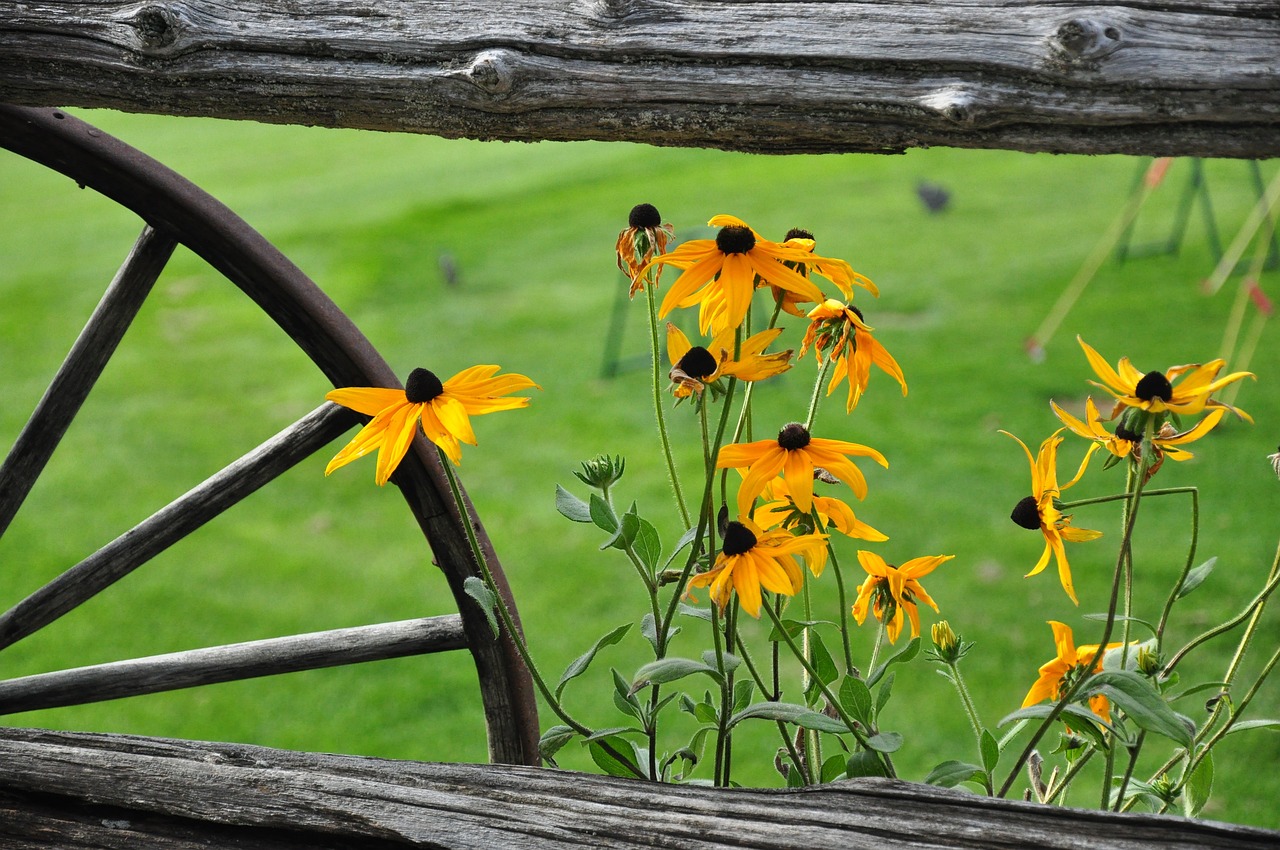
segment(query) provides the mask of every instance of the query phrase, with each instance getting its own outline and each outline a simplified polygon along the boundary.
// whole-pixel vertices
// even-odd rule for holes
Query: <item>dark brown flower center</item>
[[[857,317],[859,321],[861,321],[865,323],[865,319],[864,315],[860,309],[852,305],[848,305],[847,309],[854,313]]]
[[[409,375],[405,385],[406,399],[411,403],[416,404],[429,402],[443,393],[444,389],[440,379],[432,372],[422,368],[416,368]]]
[[[1142,439],[1142,435],[1134,432],[1129,428],[1122,424],[1115,429],[1115,437],[1124,440],[1132,442],[1140,442]]]
[[[694,346],[680,360],[676,367],[692,378],[702,379],[714,373],[717,367],[717,362],[707,349],[700,346]]]
[[[720,230],[715,239],[717,247],[723,254],[744,254],[753,249],[756,243],[755,237],[749,227],[733,225],[724,227]]]
[[[814,240],[815,238],[813,234],[805,229],[797,228],[793,228],[788,231],[784,237],[784,242],[794,239],[801,239]]]
[[[777,438],[779,446],[788,450],[796,450],[805,448],[810,442],[811,436],[807,428],[799,423],[790,423],[780,430]]]
[[[645,229],[658,227],[661,223],[661,217],[655,206],[643,202],[633,207],[629,215],[628,221],[630,228]]]
[[[1169,402],[1172,398],[1173,394],[1171,383],[1165,375],[1158,371],[1151,371],[1144,375],[1138,382],[1135,389],[1135,396],[1145,401],[1151,401],[1158,398],[1165,402]]]
[[[1037,500],[1032,496],[1027,496],[1018,502],[1010,515],[1013,522],[1023,528],[1030,530],[1039,530],[1041,526],[1040,514]]]
[[[724,535],[722,551],[724,555],[729,556],[741,555],[751,550],[757,544],[757,539],[753,532],[742,524],[736,521],[731,521],[727,525]]]

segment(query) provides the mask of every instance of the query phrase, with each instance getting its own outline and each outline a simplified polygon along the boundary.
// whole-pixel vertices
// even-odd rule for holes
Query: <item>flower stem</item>
[[[645,289],[650,329],[650,334],[652,369],[652,395],[661,443],[668,470],[669,478],[683,525],[687,530],[691,525],[674,460],[663,405],[664,400],[661,383],[661,364],[659,344],[658,321],[655,299],[656,284],[645,284]]]
[[[831,365],[831,358],[825,358],[822,363],[816,378],[805,422],[806,430],[812,430],[822,393],[822,387],[826,381],[827,375]]]

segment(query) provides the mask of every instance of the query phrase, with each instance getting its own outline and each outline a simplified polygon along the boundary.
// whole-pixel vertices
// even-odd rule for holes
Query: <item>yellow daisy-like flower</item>
[[[1095,372],[1103,383],[1093,382],[1118,400],[1110,418],[1115,417],[1123,407],[1137,408],[1152,414],[1169,412],[1180,415],[1196,415],[1207,407],[1228,409],[1250,422],[1253,421],[1245,412],[1211,398],[1211,394],[1221,388],[1246,377],[1255,377],[1251,372],[1234,372],[1222,378],[1216,377],[1226,362],[1219,358],[1204,364],[1190,364],[1171,367],[1165,372],[1153,371],[1143,374],[1123,356],[1114,369],[1092,348],[1078,336],[1078,341]]]
[[[645,281],[643,271],[655,255],[663,255],[669,242],[674,236],[673,225],[662,223],[658,210],[652,204],[638,204],[630,211],[628,227],[620,232],[616,245],[618,268],[628,275],[631,281],[629,294],[632,298],[643,288]],[[654,280],[655,285],[661,272],[659,267]]]
[[[457,465],[461,459],[460,442],[477,445],[468,416],[526,407],[531,399],[524,397],[508,397],[509,393],[540,386],[522,374],[495,375],[501,367],[494,365],[478,365],[465,370],[442,383],[435,374],[425,369],[416,369],[409,375],[404,389],[365,387],[340,388],[327,393],[326,399],[374,418],[327,464],[325,475],[377,449],[378,453],[375,478],[378,485],[384,485],[403,458],[419,428]]]
[[[852,412],[869,382],[871,365],[875,365],[898,382],[905,397],[908,390],[902,370],[892,356],[872,335],[872,328],[867,326],[859,309],[834,299],[827,299],[808,313],[811,323],[802,342],[800,357],[814,343],[817,360],[821,363],[825,354],[834,364],[827,392],[829,397],[843,380],[848,380],[847,412]]]
[[[1062,514],[1054,504],[1062,491],[1075,484],[1083,473],[1089,458],[1088,453],[1072,481],[1060,487],[1057,482],[1056,461],[1057,448],[1063,440],[1060,429],[1041,444],[1037,457],[1033,459],[1026,444],[1009,432],[1000,431],[1013,439],[1022,446],[1030,464],[1032,480],[1032,495],[1023,498],[1012,510],[1011,519],[1018,525],[1029,530],[1041,530],[1045,539],[1045,548],[1035,567],[1026,576],[1030,577],[1041,572],[1048,564],[1051,554],[1056,557],[1060,582],[1073,603],[1078,604],[1063,541],[1082,542],[1096,539],[1102,535],[1100,531],[1078,528],[1070,524],[1071,516]]]
[[[813,524],[810,513],[800,511],[791,495],[785,479],[773,478],[767,484],[763,494],[765,502],[754,510],[753,519],[765,528],[781,527],[786,529],[807,528]],[[812,498],[812,511],[816,512],[824,529],[833,527],[848,537],[876,542],[882,542],[889,539],[886,535],[857,518],[850,506],[840,499],[814,494]],[[815,575],[821,575],[821,568],[816,568]]]
[[[789,260],[797,262],[823,260],[834,264],[841,261],[825,258],[817,258],[800,248],[786,246],[763,239],[744,222],[732,216],[718,215],[709,220],[709,225],[721,228],[715,239],[691,240],[682,244],[670,253],[653,259],[649,265],[671,264],[684,271],[665,295],[658,314],[663,318],[674,308],[700,304],[699,329],[703,335],[742,325],[754,292],[756,276],[767,283],[793,293],[807,301],[821,301],[824,295],[813,283],[782,263]]]
[[[891,643],[895,643],[902,629],[904,612],[911,622],[913,638],[920,634],[917,601],[929,605],[936,613],[939,609],[918,580],[955,556],[933,556],[914,558],[897,567],[888,564],[879,555],[865,550],[858,550],[858,560],[869,575],[858,589],[858,596],[852,608],[852,613],[857,623],[863,625],[869,610],[884,626]]]
[[[862,287],[875,296],[879,295],[878,287],[867,277],[852,270],[848,263],[842,260],[832,261],[815,255],[811,262],[786,261],[785,265],[808,277],[811,270],[831,280],[849,300],[853,297],[853,286]],[[797,317],[802,317],[806,314],[797,305],[805,302],[795,293],[770,285],[775,302],[779,304],[782,310]],[[793,227],[784,237],[782,246],[802,249],[812,254],[817,249],[813,234],[806,230]]]
[[[850,442],[812,437],[807,428],[799,423],[791,423],[781,429],[776,440],[767,440],[723,446],[717,456],[716,468],[748,468],[738,494],[738,514],[749,515],[755,498],[764,491],[769,481],[780,473],[784,475],[789,492],[799,510],[806,513],[812,508],[814,468],[821,468],[850,486],[857,498],[864,499],[867,489],[865,477],[848,456],[870,457],[886,469],[889,464],[881,453],[869,447]]]
[[[722,550],[711,570],[694,576],[690,581],[690,587],[709,587],[712,599],[722,611],[727,604],[732,592],[736,592],[743,609],[758,619],[762,600],[761,588],[787,596],[794,595],[803,586],[803,574],[795,559],[797,554],[809,559],[825,553],[826,535],[814,534],[796,536],[782,530],[766,531],[750,519],[744,516],[728,523],[724,535]]]
[[[679,399],[701,393],[705,387],[722,377],[732,377],[751,382],[774,376],[790,369],[792,350],[769,354],[762,353],[782,332],[781,328],[767,330],[754,335],[741,343],[737,360],[733,359],[735,329],[729,328],[717,335],[707,347],[693,346],[685,334],[672,323],[667,323],[668,354],[672,365],[669,376],[675,385],[674,393]]]
[[[1102,670],[1104,652],[1100,654],[1098,645],[1075,646],[1072,629],[1061,622],[1049,621],[1053,632],[1057,656],[1039,668],[1039,677],[1029,690],[1022,704],[1023,708],[1048,700],[1057,700],[1071,677]],[[1110,723],[1110,703],[1105,696],[1099,694],[1091,697],[1089,701],[1090,709],[1105,721]],[[1122,646],[1123,641],[1107,644],[1106,652]]]
[[[1101,424],[1099,411],[1091,397],[1086,399],[1086,418],[1083,422],[1064,410],[1051,400],[1051,406],[1057,416],[1072,432],[1093,442],[1089,450],[1090,455],[1099,448],[1104,448],[1116,458],[1136,457],[1140,454],[1143,435],[1131,432],[1121,423],[1112,434]],[[1225,409],[1219,408],[1211,411],[1193,427],[1179,433],[1170,422],[1165,422],[1152,439],[1156,455],[1148,470],[1148,478],[1158,469],[1166,455],[1176,461],[1183,461],[1193,457],[1193,453],[1176,447],[1198,440],[1214,428],[1225,414]]]

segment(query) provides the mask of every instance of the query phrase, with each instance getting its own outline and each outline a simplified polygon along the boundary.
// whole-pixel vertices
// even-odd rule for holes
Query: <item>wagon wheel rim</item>
[[[177,244],[187,247],[251,298],[335,386],[401,387],[398,378],[368,340],[320,288],[258,232],[205,191],[147,155],[60,110],[0,105],[0,145],[94,190],[136,214],[145,222],[144,231],[0,469],[0,536],[4,532]],[[457,619],[437,618],[274,640],[271,652],[299,659],[279,672],[455,648],[465,644],[476,664],[491,762],[538,764],[538,719],[531,677],[507,634],[494,638],[485,611],[466,593],[463,582],[479,573],[438,452],[420,433],[390,480],[398,486],[427,541],[458,605]],[[138,526],[133,532],[156,535],[160,526],[170,529],[151,543],[153,551],[137,564],[106,546],[0,616],[0,649],[45,626],[316,451],[366,417],[327,402]],[[116,676],[122,668],[106,671],[83,668],[68,679],[62,672],[0,682],[0,713],[71,704],[66,695],[94,675]],[[519,627],[514,601],[490,541],[464,492],[468,515],[495,580]],[[220,494],[201,516],[190,516],[175,529],[165,511],[189,512],[202,487]],[[330,656],[321,664],[317,641],[327,646],[365,645],[364,655],[349,662]],[[209,659],[198,650],[182,654],[191,671]],[[23,694],[22,708],[6,707],[7,693]],[[89,573],[88,592],[73,589]],[[31,693],[45,694],[35,704]]]

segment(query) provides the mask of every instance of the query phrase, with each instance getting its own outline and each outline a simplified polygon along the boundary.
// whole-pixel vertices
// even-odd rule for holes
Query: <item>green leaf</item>
[[[987,774],[982,767],[954,760],[948,760],[939,764],[925,777],[924,782],[931,785],[950,788],[969,781],[981,783],[985,782]]]
[[[698,673],[704,673],[710,676],[718,683],[723,684],[723,677],[715,667],[702,662],[683,658],[670,657],[653,661],[641,667],[633,677],[629,692],[633,694],[642,688],[652,684],[660,684],[677,680]]]
[[[882,732],[870,737],[866,743],[867,747],[878,752],[891,753],[900,749],[903,743],[903,738],[901,734],[894,732]]]
[[[734,672],[741,665],[742,661],[738,656],[727,652],[722,653],[723,661],[723,671],[726,675]],[[702,662],[713,669],[720,669],[717,659],[716,654],[714,650],[707,650],[702,653]]]
[[[753,696],[755,687],[754,682],[748,678],[744,678],[735,682],[733,692],[732,710],[736,712],[741,710],[750,704],[751,697]]]
[[[744,720],[756,718],[794,723],[802,727],[835,734],[848,733],[848,729],[844,723],[817,712],[812,711],[805,706],[788,703],[766,701],[752,704],[731,716],[726,727],[731,728]]]
[[[476,576],[469,576],[464,581],[464,590],[466,594],[476,601],[484,613],[492,631],[493,636],[497,638],[500,634],[500,629],[496,615],[496,611],[498,602],[496,597],[484,581]]]
[[[839,695],[840,703],[847,713],[865,726],[869,728],[873,725],[872,704],[872,695],[865,682],[854,676],[846,676],[841,685]]]
[[[1223,681],[1218,681],[1214,682],[1205,682],[1191,687],[1174,695],[1167,698],[1171,702],[1200,693],[1211,690],[1221,692],[1228,688],[1230,683]]]
[[[1205,751],[1201,760],[1190,776],[1183,790],[1183,806],[1184,814],[1188,817],[1197,817],[1208,801],[1211,795],[1214,778],[1214,770],[1211,752]]]
[[[784,619],[781,623],[787,634],[793,638],[797,637],[805,628],[809,628],[821,624],[833,624],[829,621],[823,620],[815,620],[803,621]],[[783,641],[782,633],[776,625],[771,629],[768,639],[771,642]]]
[[[550,728],[543,733],[539,742],[539,752],[541,757],[550,763],[554,763],[554,755],[577,734],[571,727],[564,725],[557,725]]]
[[[843,721],[837,720],[819,712],[807,711],[794,718],[792,722],[801,727],[834,734],[846,734],[850,731]]]
[[[1216,555],[1190,571],[1177,592],[1177,598],[1180,599],[1189,594],[1201,585],[1213,571],[1216,566],[1217,559]]]
[[[1268,719],[1256,719],[1233,724],[1225,734],[1228,735],[1243,731],[1248,731],[1254,729],[1269,729],[1280,731],[1280,720]]]
[[[874,686],[891,666],[895,664],[908,662],[915,658],[920,651],[921,639],[917,637],[911,640],[902,650],[887,659],[875,668],[867,678],[867,686]]]
[[[843,777],[846,772],[847,758],[839,753],[828,758],[822,766],[821,773],[821,782],[826,783],[832,782]]]
[[[712,614],[710,608],[700,608],[689,605],[685,603],[678,603],[677,608],[678,612],[683,615],[692,617],[710,622],[712,618]]]
[[[1114,728],[1093,712],[1079,705],[1072,704],[1065,706],[1059,717],[1076,718],[1083,722],[1072,724],[1072,729],[1084,735],[1088,735],[1100,749],[1106,749],[1107,743],[1101,728],[1114,732]],[[998,722],[998,728],[1012,722],[1025,719],[1042,719],[1048,717],[1055,707],[1051,704],[1045,703],[1022,708],[1007,715]]]
[[[638,532],[640,519],[635,513],[629,511],[623,514],[613,535],[603,544],[599,548],[603,550],[611,547],[623,550],[631,547]]]
[[[651,573],[657,572],[662,554],[662,547],[660,537],[655,527],[649,521],[637,516],[637,531],[632,542],[633,551],[639,559]]]
[[[629,778],[645,777],[646,775],[636,763],[634,744],[617,735],[598,740],[594,740],[589,743],[589,750],[593,762],[607,774],[611,776]]]
[[[1187,748],[1191,747],[1194,729],[1187,726],[1182,719],[1169,705],[1148,679],[1132,671],[1104,671],[1094,675],[1085,685],[1084,696],[1100,693],[1125,712],[1126,716],[1142,729],[1165,736]]]
[[[876,716],[880,715],[890,698],[892,692],[892,688],[896,674],[890,672],[884,677],[876,694]]]
[[[811,682],[809,690],[806,696],[810,703],[815,702],[821,692],[821,686],[827,686],[839,677],[839,670],[837,666],[819,633],[815,630],[810,630],[810,639],[811,662],[817,675]]]
[[[864,750],[857,750],[848,760],[846,770],[848,778],[871,777],[884,777],[888,775],[882,759],[872,751]]]
[[[619,522],[612,508],[598,494],[592,493],[590,497],[589,510],[589,519],[602,530],[614,535],[619,529]]]
[[[980,749],[984,767],[988,774],[992,773],[995,769],[998,763],[1000,755],[1000,747],[996,738],[987,730],[983,729],[980,739]]]
[[[555,691],[556,698],[559,698],[568,681],[580,675],[586,671],[597,653],[604,647],[617,644],[626,634],[633,624],[628,623],[616,628],[596,641],[591,648],[577,658],[569,665],[561,676]]]
[[[556,507],[559,513],[572,521],[583,523],[591,522],[590,506],[557,483],[556,488]]]

